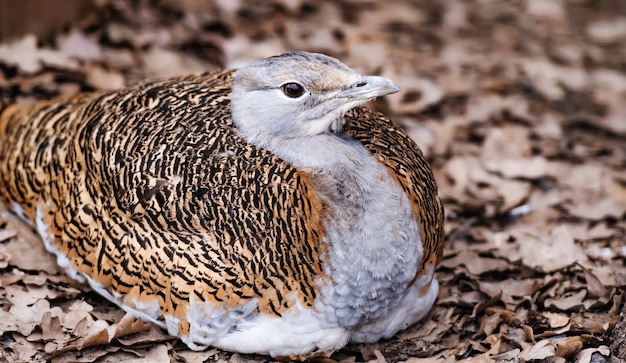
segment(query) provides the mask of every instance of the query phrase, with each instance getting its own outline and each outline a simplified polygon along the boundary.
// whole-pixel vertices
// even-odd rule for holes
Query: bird
[[[300,357],[337,350],[351,342],[369,343],[390,337],[427,316],[439,293],[434,270],[442,258],[444,243],[444,210],[430,166],[416,143],[388,118],[363,104],[401,89],[387,77],[360,74],[331,56],[300,51],[268,57],[242,67],[171,78],[147,80],[115,91],[81,93],[71,98],[5,107],[0,116],[0,199],[7,208],[31,225],[68,275],[135,316],[162,328],[195,351],[215,347],[234,352],[263,354],[278,357]]]

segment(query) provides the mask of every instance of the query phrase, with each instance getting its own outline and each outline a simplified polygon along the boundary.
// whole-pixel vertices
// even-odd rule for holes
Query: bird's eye
[[[297,83],[292,82],[284,84],[281,88],[284,94],[289,97],[292,98],[297,98],[303,95],[305,91],[304,87]]]

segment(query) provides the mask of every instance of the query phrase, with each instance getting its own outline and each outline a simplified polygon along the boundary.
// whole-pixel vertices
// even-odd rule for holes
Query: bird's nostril
[[[362,87],[366,85],[368,83],[366,82],[360,82],[356,84],[355,87]]]

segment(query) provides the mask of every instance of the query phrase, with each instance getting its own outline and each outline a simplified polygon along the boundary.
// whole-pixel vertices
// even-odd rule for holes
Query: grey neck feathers
[[[325,303],[334,306],[336,319],[341,325],[354,326],[383,315],[388,302],[397,299],[415,274],[422,251],[418,227],[414,219],[408,199],[384,166],[380,163],[357,141],[347,137],[324,133],[315,136],[289,139],[281,138],[263,138],[254,140],[257,145],[265,148],[304,171],[320,197],[325,208],[325,225],[328,254],[325,266],[326,273],[332,276],[334,285],[321,290]]]

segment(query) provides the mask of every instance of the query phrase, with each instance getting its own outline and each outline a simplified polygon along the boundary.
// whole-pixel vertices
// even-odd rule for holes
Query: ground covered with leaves
[[[404,90],[372,105],[403,126],[422,148],[433,167],[447,211],[447,249],[437,274],[441,285],[438,301],[426,320],[386,341],[368,345],[351,345],[329,357],[328,361],[491,362],[519,362],[534,361],[619,362],[626,358],[626,328],[623,317],[626,276],[626,2],[574,0],[456,1],[395,0],[271,0],[258,2],[182,0],[124,1],[102,0],[63,27],[40,34],[6,38],[0,42],[0,102],[26,104],[87,91],[115,89],[139,80],[235,67],[261,58],[291,50],[319,51],[336,57],[361,72],[393,78]],[[105,362],[140,362],[271,361],[268,357],[233,354],[216,349],[195,353],[154,327],[140,322],[62,274],[35,234],[5,211],[0,217],[0,361]]]

